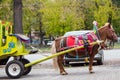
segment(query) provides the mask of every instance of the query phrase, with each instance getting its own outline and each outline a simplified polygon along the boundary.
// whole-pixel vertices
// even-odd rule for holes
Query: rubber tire
[[[97,64],[99,65],[103,65],[104,60],[104,56],[102,56],[102,58],[97,60]]]
[[[97,64],[99,65],[103,65],[103,61],[101,60],[97,60]]]
[[[24,66],[24,70],[23,75],[27,75],[29,72],[30,74],[30,72],[32,68],[32,66],[25,68]],[[23,64],[24,65],[28,63],[30,63],[30,61],[24,58],[22,59],[21,60],[21,61]]]
[[[97,60],[97,64],[99,65],[103,65],[104,61],[104,55],[103,53],[101,58]]]
[[[24,66],[20,61],[14,60],[12,61],[11,61],[6,65],[5,69],[6,73],[8,76],[9,77],[15,79],[16,78],[20,78],[22,75],[24,70]],[[18,75],[12,75],[9,71],[9,66],[13,64],[15,64],[19,66],[20,67],[20,71]]]

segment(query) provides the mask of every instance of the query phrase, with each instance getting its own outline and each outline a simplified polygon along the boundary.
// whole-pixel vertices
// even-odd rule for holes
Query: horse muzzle
[[[114,42],[118,42],[118,37],[117,37],[113,39]]]

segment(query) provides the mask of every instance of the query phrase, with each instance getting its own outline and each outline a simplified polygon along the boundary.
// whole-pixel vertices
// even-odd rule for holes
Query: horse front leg
[[[89,66],[89,72],[91,73],[95,73],[91,70],[93,70],[92,66],[93,66],[94,55],[90,55],[90,59]],[[93,53],[92,52],[92,54],[93,54]]]
[[[59,55],[57,59],[59,70],[60,70],[60,74],[63,75],[67,75],[68,74],[65,70],[62,63],[63,61],[64,56],[62,54],[60,57]]]
[[[91,73],[95,73],[91,70],[93,70],[92,65],[93,67],[93,62],[95,54],[99,53],[98,52],[99,45],[94,45],[91,52],[90,53],[90,57],[89,68],[89,72]]]

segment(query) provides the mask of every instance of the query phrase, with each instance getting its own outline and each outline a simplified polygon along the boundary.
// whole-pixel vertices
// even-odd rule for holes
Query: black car
[[[85,61],[86,56],[82,56],[78,58],[71,56],[68,54],[67,53],[64,57],[64,65],[69,65],[70,62],[76,62],[80,61],[85,62],[84,59]],[[103,50],[101,50],[95,55],[94,60],[98,62],[97,63],[98,65],[102,65],[104,60],[104,54]],[[78,36],[86,33],[91,32],[91,30],[84,30],[80,31],[71,31],[64,34],[64,38],[65,37],[72,35]],[[89,60],[89,57],[88,58]]]

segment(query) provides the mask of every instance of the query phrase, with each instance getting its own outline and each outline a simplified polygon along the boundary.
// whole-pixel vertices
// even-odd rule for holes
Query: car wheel
[[[103,61],[101,60],[97,60],[97,64],[99,65],[103,65]]]
[[[101,58],[97,60],[97,64],[99,65],[103,65],[104,61],[104,55],[103,53]]]

